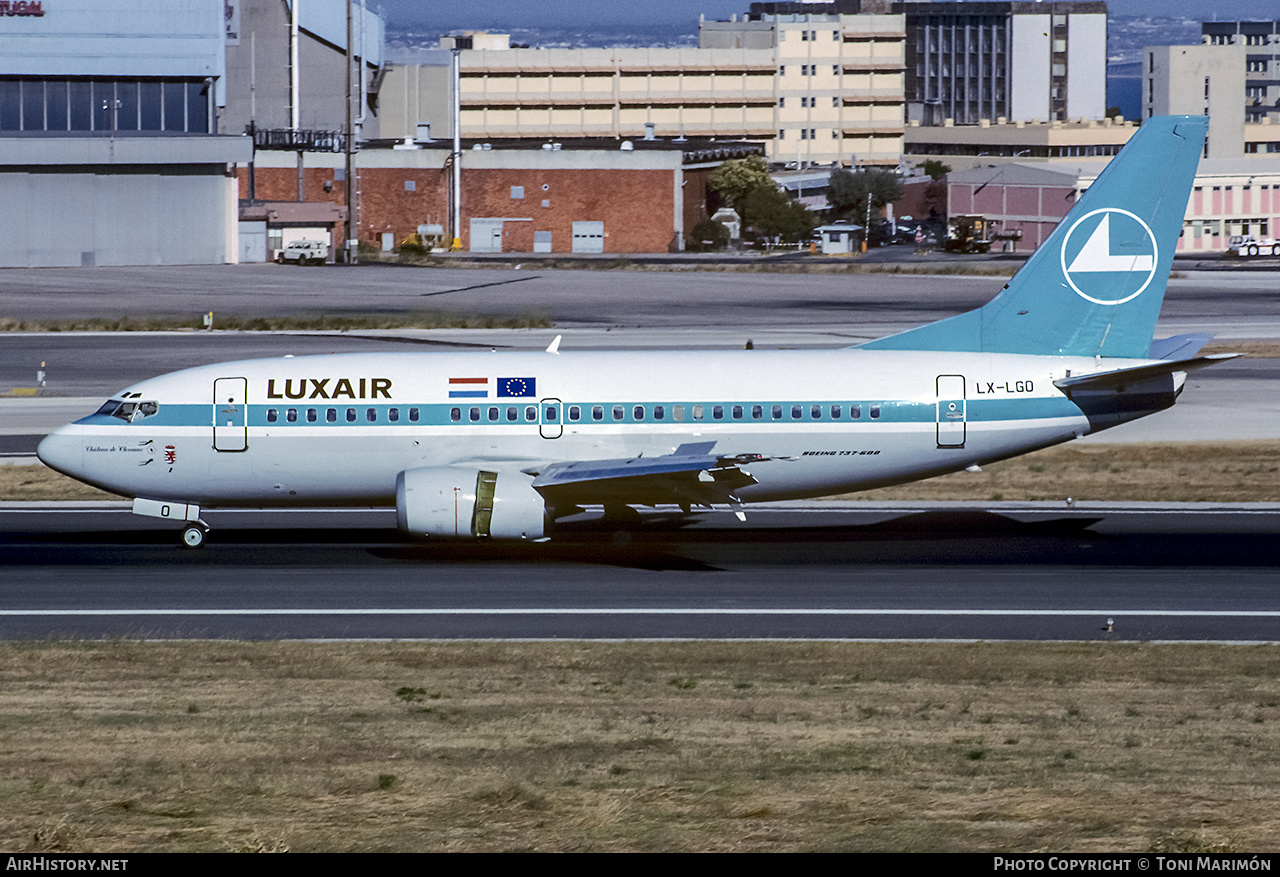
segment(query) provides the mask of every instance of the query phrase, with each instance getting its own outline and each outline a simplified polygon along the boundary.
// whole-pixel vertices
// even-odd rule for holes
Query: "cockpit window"
[[[125,401],[110,399],[96,412],[97,415],[112,416],[127,422],[135,422],[158,413],[158,404],[154,401]]]

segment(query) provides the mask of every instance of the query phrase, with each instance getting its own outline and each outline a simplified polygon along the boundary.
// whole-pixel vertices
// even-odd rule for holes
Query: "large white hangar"
[[[0,267],[220,263],[237,261],[237,196],[233,165],[251,160],[251,145],[245,136],[217,136],[217,110],[224,101],[225,39],[224,4],[200,0],[42,0],[11,5],[0,33],[0,204]]]

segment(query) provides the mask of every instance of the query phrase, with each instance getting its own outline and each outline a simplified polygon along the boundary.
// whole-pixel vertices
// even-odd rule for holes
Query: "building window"
[[[514,200],[520,200],[524,198],[524,186],[511,186],[510,192],[511,192],[510,198]]]
[[[412,192],[416,191],[416,181],[410,180],[406,180],[404,183],[404,190],[407,192]]]

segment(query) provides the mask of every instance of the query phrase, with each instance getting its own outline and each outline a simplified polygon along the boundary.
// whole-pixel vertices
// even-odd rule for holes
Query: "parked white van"
[[[289,261],[296,261],[299,265],[314,264],[322,264],[326,261],[328,254],[328,246],[325,242],[304,239],[291,242],[277,256],[277,261],[281,263]]]

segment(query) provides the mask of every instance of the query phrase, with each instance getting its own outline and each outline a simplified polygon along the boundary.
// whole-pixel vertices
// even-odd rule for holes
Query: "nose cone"
[[[65,434],[64,430],[58,430],[48,436],[40,442],[37,448],[37,456],[48,467],[73,477],[80,477],[82,470],[83,443],[81,437]]]

